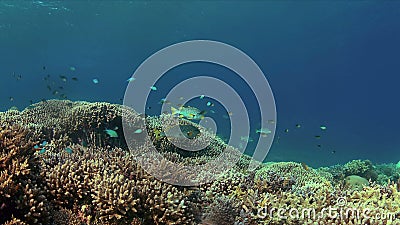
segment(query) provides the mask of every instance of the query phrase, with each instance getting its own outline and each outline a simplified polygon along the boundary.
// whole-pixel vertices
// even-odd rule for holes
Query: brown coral
[[[114,104],[61,101],[52,100],[33,105],[21,112],[13,110],[0,114],[1,126],[0,135],[0,223],[13,224],[172,224],[300,224],[399,224],[400,218],[398,185],[392,183],[387,186],[372,185],[357,191],[346,189],[331,183],[338,177],[329,170],[316,170],[295,162],[262,164],[256,171],[246,171],[252,158],[239,155],[236,149],[226,145],[220,139],[209,134],[199,125],[186,120],[178,119],[178,126],[172,122],[173,117],[166,115],[159,117],[145,117],[128,108]],[[311,208],[317,212],[330,207],[338,207],[338,201],[344,199],[347,207],[353,207],[361,210],[371,208],[371,216],[385,213],[394,217],[379,220],[357,218],[352,214],[343,219],[326,217],[310,218],[282,218],[276,215],[260,217],[261,210],[273,208],[296,208],[300,210]],[[214,182],[204,183],[198,187],[184,187],[171,185],[162,181],[174,182],[188,179],[206,179],[213,175],[205,171],[201,171],[195,176],[189,173],[185,165],[204,165],[224,153],[229,153],[226,158],[232,167],[217,167],[221,160],[209,165],[222,171]],[[181,146],[176,146],[161,133],[174,128],[184,129],[187,137],[199,145],[208,143],[205,148],[195,152],[188,152],[183,149],[187,143],[181,141],[179,135],[172,134]],[[125,131],[132,132],[145,126],[150,135],[150,139],[143,138],[140,134],[134,134],[127,144],[121,129],[117,129],[118,138],[111,138],[106,135],[105,129],[121,128],[123,117],[130,123]],[[160,159],[153,155],[138,163],[138,153],[148,153],[152,146],[164,157]],[[43,140],[48,142],[45,153],[35,152],[33,146]],[[162,174],[161,180],[156,179],[153,175],[157,172]],[[171,163],[177,165],[178,171],[171,170]],[[152,164],[156,158],[157,165]]]
[[[0,213],[0,222],[10,219],[12,214],[18,219],[31,223],[41,223],[48,220],[50,207],[45,196],[42,194],[45,192],[38,173],[38,163],[37,159],[34,155],[35,151],[33,147],[34,143],[31,141],[27,130],[18,125],[9,123],[4,123],[0,132],[0,200],[1,204]]]

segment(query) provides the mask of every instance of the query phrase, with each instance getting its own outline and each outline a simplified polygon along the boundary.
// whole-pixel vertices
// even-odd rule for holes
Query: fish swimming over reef
[[[115,130],[107,129],[105,131],[108,136],[109,134],[109,137],[113,138],[117,138],[118,136],[117,132]]]
[[[267,136],[267,135],[272,133],[272,131],[267,128],[260,128],[262,129],[257,129],[256,132],[257,133],[263,136]]]
[[[192,125],[178,125],[171,127],[167,128],[165,132],[159,129],[154,129],[153,132],[156,140],[159,140],[164,137],[172,138],[177,139],[184,138],[193,139],[199,136],[201,132],[198,128]]]
[[[182,106],[177,109],[173,107],[171,107],[172,116],[173,115],[177,115],[181,118],[186,118],[190,120],[200,120],[204,118],[204,113],[205,115],[206,111],[201,111],[198,109],[194,107],[187,106],[187,107]]]

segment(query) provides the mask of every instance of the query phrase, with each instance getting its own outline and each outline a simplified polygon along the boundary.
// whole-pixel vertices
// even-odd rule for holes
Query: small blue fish
[[[99,82],[100,81],[96,78],[95,78],[91,81],[95,84],[98,84]]]
[[[210,106],[214,106],[214,104],[210,102],[207,102],[207,106],[210,107]]]
[[[198,98],[202,99],[206,96],[204,95],[202,95]]]
[[[257,133],[263,136],[266,136],[272,133],[272,131],[270,129],[266,128],[259,128],[261,129],[257,129],[256,132]]]
[[[41,145],[42,147],[47,145],[47,141],[43,141]]]
[[[142,133],[142,129],[138,129],[134,131],[135,134],[139,134]]]
[[[128,79],[127,80],[128,83],[133,81],[137,79],[132,77]]]
[[[68,146],[65,150],[68,154],[72,154],[73,152],[73,150],[69,147]]]
[[[45,147],[44,149],[43,147],[39,152],[39,154],[44,154],[46,151]]]
[[[35,144],[34,149],[39,149],[39,147],[40,146],[36,145]]]
[[[67,77],[66,76],[62,76],[61,74],[60,78],[63,82],[67,82]]]
[[[107,129],[105,130],[106,134],[107,134],[112,138],[117,138],[118,136],[117,132],[113,130]]]
[[[157,89],[157,87],[153,86],[149,87],[152,89],[150,90],[156,91]]]
[[[162,98],[159,102],[158,104],[171,104],[171,102],[165,98]]]
[[[88,145],[86,141],[82,140],[81,143],[82,146],[84,147],[88,147]]]

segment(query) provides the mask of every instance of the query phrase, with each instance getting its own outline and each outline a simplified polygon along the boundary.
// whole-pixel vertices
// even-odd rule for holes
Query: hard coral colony
[[[369,161],[355,160],[344,165],[315,169],[300,163],[290,162],[268,163],[260,165],[254,172],[245,170],[252,159],[243,155],[235,165],[216,180],[197,187],[184,187],[171,185],[156,179],[146,171],[152,171],[151,167],[144,170],[134,159],[135,152],[129,149],[124,137],[106,129],[110,127],[121,127],[122,115],[134,124],[146,119],[151,141],[143,143],[141,149],[148,149],[150,144],[156,146],[159,153],[165,157],[155,169],[164,168],[166,172],[169,160],[183,166],[203,163],[211,160],[222,152],[227,145],[217,138],[211,141],[209,146],[195,154],[187,153],[169,143],[168,138],[162,134],[161,120],[177,119],[172,116],[164,115],[160,117],[144,117],[122,106],[106,103],[93,103],[50,100],[35,104],[21,112],[14,110],[0,113],[1,126],[0,137],[0,224],[194,224],[369,224],[400,224],[400,200],[399,183],[393,183],[399,179],[399,169],[393,165],[373,165]],[[271,209],[287,209],[291,207],[301,210],[314,209],[317,213],[328,208],[337,208],[339,200],[345,200],[347,208],[362,210],[369,209],[369,217],[360,217],[354,212],[342,217],[320,216],[322,217],[280,216],[266,213]],[[179,118],[179,124],[192,131],[208,132],[197,124],[183,118]],[[170,175],[170,179],[178,179],[187,175],[185,169]],[[35,146],[40,149],[44,139],[46,142],[46,154],[39,154]],[[197,134],[192,138],[202,142],[201,135]],[[373,219],[379,215],[388,215],[378,220]],[[143,132],[131,132],[137,136]]]

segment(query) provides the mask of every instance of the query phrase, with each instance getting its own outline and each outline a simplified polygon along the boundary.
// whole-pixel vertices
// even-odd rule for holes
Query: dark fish
[[[67,77],[66,77],[62,75],[60,75],[60,79],[64,82],[68,81],[67,80]]]
[[[332,150],[333,155],[335,152],[336,154],[336,150]]]
[[[42,70],[46,70],[46,66],[41,67],[44,69]]]
[[[58,89],[63,90],[63,87],[61,86],[58,87],[60,88]]]
[[[82,140],[81,145],[84,147],[88,147],[88,143],[84,140]]]
[[[22,77],[22,75],[17,75],[14,71],[13,76],[16,80],[20,80]]]
[[[320,144],[318,144],[317,147],[321,148],[323,146]]]
[[[68,148],[65,148],[65,150],[68,154],[72,154],[73,152],[73,151],[70,147],[66,147]]]
[[[50,85],[47,85],[47,88],[50,92],[52,89]]]
[[[70,78],[74,81],[78,81],[78,79],[79,78],[75,77]]]
[[[299,124],[294,125],[297,127],[295,128],[300,128],[302,126]]]
[[[289,131],[289,129],[285,129],[284,132],[288,133]]]
[[[309,165],[306,165],[303,161],[301,164],[304,170],[308,171],[311,169],[307,166]]]
[[[322,137],[318,135],[315,136],[316,139],[320,139]]]

